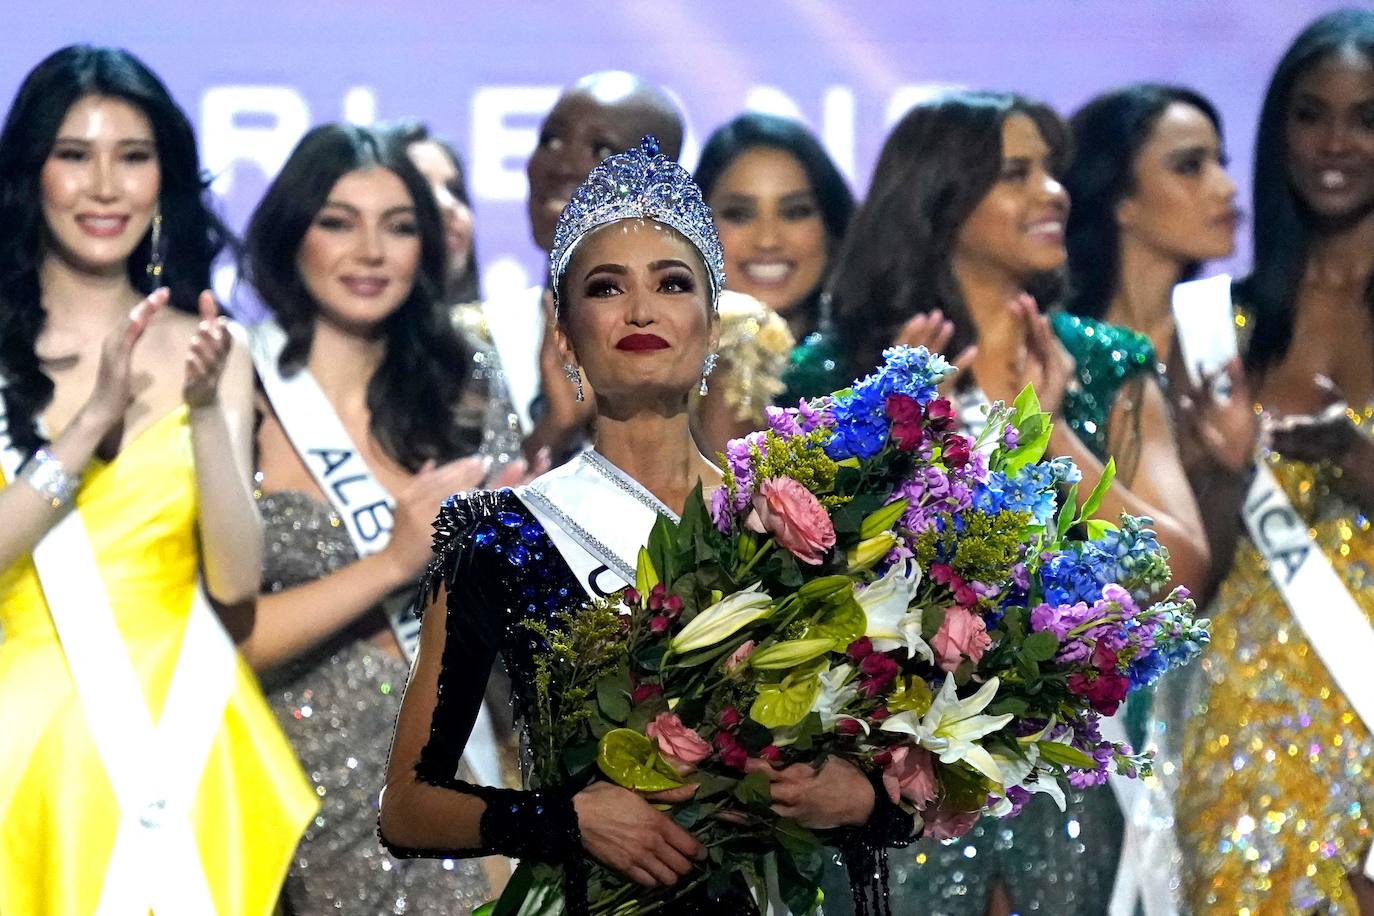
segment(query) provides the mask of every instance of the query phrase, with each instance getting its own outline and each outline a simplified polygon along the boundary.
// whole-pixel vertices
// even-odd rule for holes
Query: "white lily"
[[[839,718],[848,717],[840,715],[840,710],[847,708],[858,695],[857,686],[849,682],[855,670],[852,665],[846,663],[839,665],[820,675],[821,691],[812,707],[812,711],[818,713],[825,729],[832,729]]]
[[[936,754],[943,763],[951,764],[962,760],[1000,786],[1005,781],[996,759],[976,741],[1002,728],[1014,718],[1011,714],[992,716],[980,714],[994,699],[1000,683],[997,678],[992,678],[970,697],[963,699],[958,698],[953,673],[947,675],[943,685],[923,717],[910,710],[891,716],[882,723],[881,730],[905,733],[915,737],[919,745]]]
[[[922,580],[922,570],[913,560],[895,564],[881,579],[856,591],[855,598],[865,612],[867,623],[865,633],[872,641],[875,649],[882,652],[905,648],[909,659],[918,654],[933,664],[933,652],[921,636],[922,612],[921,608],[911,608],[910,604]]]
[[[761,583],[756,583],[749,588],[730,595],[702,610],[674,637],[670,644],[672,651],[681,654],[715,645],[748,624],[766,616],[772,612],[771,596],[759,590]]]
[[[990,753],[1003,775],[1003,790],[1015,786],[1032,793],[1048,794],[1062,811],[1066,809],[1066,798],[1057,778],[1057,771],[1041,762],[1041,754],[1037,743],[1044,740],[1055,724],[1053,718],[1041,731],[1017,739],[1022,753],[1016,754],[1002,748]],[[1011,812],[1012,805],[1004,796],[989,812],[999,818]],[[1067,731],[1062,741],[1067,741],[1071,735]]]

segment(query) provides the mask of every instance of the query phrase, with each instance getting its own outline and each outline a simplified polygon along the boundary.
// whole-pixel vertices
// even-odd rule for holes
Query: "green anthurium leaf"
[[[598,767],[610,780],[623,787],[640,792],[657,792],[679,787],[683,784],[676,772],[660,755],[654,742],[646,736],[628,729],[621,728],[609,731],[600,740],[597,758]]]
[[[841,595],[835,600],[807,626],[804,636],[808,639],[830,639],[838,652],[842,650],[865,633],[868,621],[865,612],[854,596],[852,590],[846,595]]]
[[[794,671],[777,684],[759,684],[757,696],[750,708],[750,718],[769,728],[779,728],[797,725],[807,716],[823,688],[818,674],[826,668],[826,660],[819,658],[818,662]]]

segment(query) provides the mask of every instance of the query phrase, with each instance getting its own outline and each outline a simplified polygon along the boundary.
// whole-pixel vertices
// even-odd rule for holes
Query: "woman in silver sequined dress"
[[[298,849],[282,899],[288,913],[465,913],[490,895],[491,885],[478,862],[395,862],[378,846],[376,816],[391,731],[409,668],[405,650],[405,598],[429,557],[430,522],[443,497],[484,484],[494,459],[505,461],[520,448],[494,356],[456,335],[437,302],[446,259],[440,219],[429,188],[410,162],[375,132],[346,125],[324,125],[303,139],[255,211],[247,235],[249,277],[272,317],[252,333],[260,384],[256,492],[269,543],[254,627],[242,643],[323,804]],[[353,462],[347,479],[322,477],[316,461],[323,454],[327,469]],[[357,537],[360,523],[387,542],[378,550]],[[370,485],[388,499],[358,506],[356,496]],[[513,479],[524,475],[519,459],[502,472]],[[322,434],[329,448],[314,448]]]

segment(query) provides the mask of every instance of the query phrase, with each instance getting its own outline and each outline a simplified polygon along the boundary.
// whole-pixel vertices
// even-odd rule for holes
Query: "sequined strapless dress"
[[[487,881],[477,860],[395,860],[381,848],[376,833],[379,794],[384,782],[390,743],[409,668],[398,656],[381,650],[362,632],[347,629],[315,651],[263,676],[268,697],[320,800],[321,810],[306,830],[292,863],[282,899],[288,913],[298,916],[321,914],[423,914],[461,916],[490,897]],[[299,491],[259,494],[258,502],[267,537],[263,592],[276,592],[318,579],[357,560],[345,529],[326,503]]]
[[[1242,539],[1233,566],[1207,613],[1212,619],[1212,641],[1202,659],[1193,709],[1184,726],[1182,770],[1177,805],[1179,839],[1183,854],[1185,898],[1191,912],[1201,916],[1295,912],[1355,916],[1357,910],[1345,875],[1357,870],[1374,837],[1374,739],[1357,716],[1302,633],[1253,545]],[[1331,490],[1332,469],[1271,457],[1271,466],[1293,506],[1358,605],[1374,626],[1374,535],[1369,519]],[[1374,427],[1374,406],[1358,415],[1362,429]]]

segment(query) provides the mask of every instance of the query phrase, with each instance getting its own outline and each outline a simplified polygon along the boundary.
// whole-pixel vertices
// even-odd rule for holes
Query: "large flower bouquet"
[[[1115,713],[1127,695],[1198,653],[1208,634],[1184,588],[1150,604],[1168,580],[1167,553],[1141,519],[1122,517],[1119,526],[1093,517],[1113,477],[1111,464],[1080,505],[1079,471],[1066,459],[1043,460],[1051,426],[1029,387],[1011,406],[992,405],[975,436],[959,432],[951,403],[937,395],[937,386],[953,369],[927,350],[898,347],[877,373],[829,397],[770,413],[770,428],[729,443],[722,485],[707,503],[698,491],[676,525],[660,519],[640,557],[635,587],[588,605],[539,630],[550,650],[540,663],[531,736],[535,780],[541,785],[573,787],[600,778],[646,794],[694,783],[692,800],[665,810],[707,846],[709,859],[683,882],[719,891],[740,873],[758,889],[768,876],[794,914],[810,912],[817,902],[824,836],[771,813],[767,773],[745,772],[751,758],[783,765],[840,755],[880,775],[890,800],[907,808],[928,835],[952,840],[983,816],[1015,816],[1033,793],[1046,793],[1063,808],[1066,788],[1101,785],[1111,770],[1134,777],[1148,772],[1149,757],[1101,738],[1098,719]],[[666,894],[635,886],[594,863],[587,881],[593,914],[653,913]],[[556,869],[523,864],[494,913],[561,912]]]

